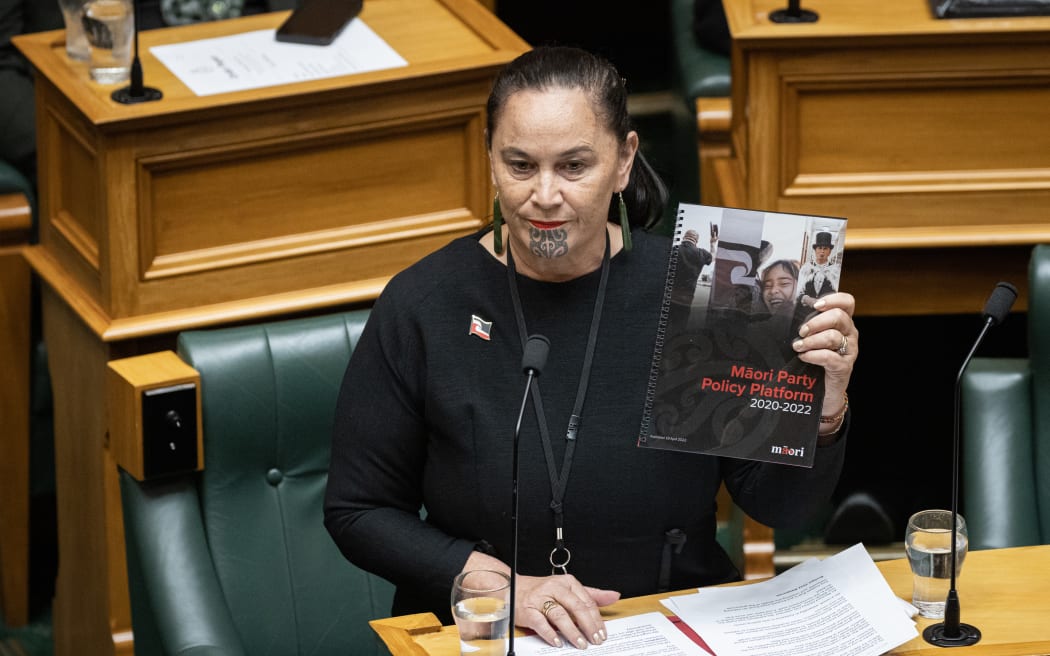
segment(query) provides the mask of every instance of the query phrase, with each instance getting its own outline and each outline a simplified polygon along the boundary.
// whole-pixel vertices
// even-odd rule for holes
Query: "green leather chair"
[[[24,201],[30,205],[34,204],[35,196],[34,189],[29,180],[10,163],[4,160],[0,159],[0,195],[13,194],[20,194],[24,197]]]
[[[709,99],[728,98],[731,90],[730,57],[699,44],[693,30],[694,0],[670,0],[670,7],[674,70],[674,93],[676,97],[672,112],[673,154],[676,164],[675,179],[679,187],[677,197],[679,201],[695,203],[701,201],[701,164],[699,151],[710,141],[714,142],[713,150],[721,150],[723,141],[728,149],[728,126],[723,134],[699,135],[697,100],[703,98]],[[705,181],[711,182],[709,174]]]
[[[1029,266],[1028,336],[1029,358],[974,358],[964,374],[962,383],[963,495],[962,511],[967,522],[971,549],[998,548],[1050,543],[1050,245],[1038,245],[1033,250]]]
[[[136,654],[220,655],[243,654],[362,656],[387,653],[367,622],[390,614],[394,586],[347,563],[322,525],[322,503],[330,456],[330,440],[337,394],[345,368],[367,318],[367,310],[249,326],[181,333],[178,342],[178,355],[200,373],[205,466],[202,472],[141,483],[122,470],[121,485]]]
[[[730,58],[698,42],[693,30],[694,0],[671,0],[672,38],[682,95],[693,101],[700,97],[722,97],[729,96],[731,88],[730,67]]]

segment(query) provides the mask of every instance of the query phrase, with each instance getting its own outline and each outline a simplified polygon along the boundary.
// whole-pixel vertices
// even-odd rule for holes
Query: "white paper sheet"
[[[255,31],[222,37],[151,47],[149,51],[198,96],[203,96],[406,66],[407,62],[359,18],[353,20],[331,44],[323,46],[276,42],[274,29]]]
[[[701,589],[697,594],[673,597],[662,601],[705,640],[717,656],[877,656],[917,636],[915,626],[862,545],[858,544],[822,561],[811,559],[772,579],[749,585]]]
[[[605,623],[608,639],[601,646],[589,645],[583,653],[568,644],[560,648],[552,647],[537,636],[516,638],[514,642],[515,654],[519,656],[549,656],[554,654],[581,653],[591,656],[710,656],[707,652],[697,645],[661,613],[654,612],[609,621]]]

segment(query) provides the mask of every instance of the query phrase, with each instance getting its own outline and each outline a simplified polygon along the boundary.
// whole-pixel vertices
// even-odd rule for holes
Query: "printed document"
[[[644,614],[607,621],[605,625],[608,638],[601,646],[589,645],[583,653],[590,656],[709,656],[709,653],[696,644],[660,612]],[[577,653],[576,649],[567,645],[559,649],[549,645],[537,636],[515,638],[514,644],[516,656],[551,656],[556,654]]]
[[[809,560],[769,580],[749,585],[704,588],[695,594],[668,598],[661,602],[700,635],[714,653],[720,656],[878,656],[917,636],[915,625],[901,600],[894,594],[862,545],[858,544],[823,560]]]
[[[343,31],[330,45],[323,46],[276,42],[274,29],[255,31],[222,37],[150,47],[150,52],[198,96],[204,96],[406,66],[407,62],[358,17],[350,22]]]
[[[648,388],[637,443],[639,447],[724,456],[810,468],[814,462],[824,391],[824,368],[802,361],[791,347],[800,327],[815,312],[802,300],[818,298],[838,290],[847,220],[842,218],[769,212],[681,203],[678,210],[661,305],[659,327],[655,336]]]

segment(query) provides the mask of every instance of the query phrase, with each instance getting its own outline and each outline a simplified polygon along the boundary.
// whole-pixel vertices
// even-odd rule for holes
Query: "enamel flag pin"
[[[476,315],[472,315],[470,325],[469,333],[487,341],[490,340],[490,336],[492,325],[492,321],[486,321]]]

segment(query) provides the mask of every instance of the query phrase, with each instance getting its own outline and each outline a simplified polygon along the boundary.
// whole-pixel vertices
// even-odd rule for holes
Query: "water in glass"
[[[66,32],[65,37],[67,55],[72,59],[86,62],[89,58],[89,48],[83,25],[83,16],[85,0],[59,0]]]
[[[83,24],[89,46],[89,69],[91,78],[102,84],[113,84],[125,81],[129,77],[131,58],[131,48],[133,33],[133,9],[129,0],[89,0],[84,9]]]
[[[939,619],[943,618],[945,604],[950,585],[951,571],[951,514],[947,511],[924,511],[915,515],[909,523],[905,541],[906,552],[913,575],[913,603],[923,617]],[[960,515],[958,519],[958,533],[956,541],[956,579],[960,575],[968,548],[968,538],[964,521]],[[944,513],[941,515],[932,515],[928,513]]]
[[[506,653],[509,624],[509,608],[504,600],[490,597],[476,597],[462,600],[454,607],[453,612],[461,642],[461,651],[479,656],[502,656]]]
[[[460,637],[461,656],[505,656],[508,647],[509,625],[510,577],[502,572],[487,570],[474,570],[458,574],[453,583],[451,603],[452,611]]]

